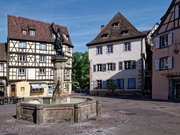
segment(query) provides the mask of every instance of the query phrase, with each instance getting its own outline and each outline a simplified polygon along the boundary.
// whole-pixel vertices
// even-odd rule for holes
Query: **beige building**
[[[109,83],[109,81],[113,81],[116,85],[118,91],[128,91],[132,92],[136,91],[140,91],[144,89],[145,73],[144,66],[145,68],[146,50],[145,39],[146,35],[135,28],[122,14],[118,12],[106,26],[101,26],[101,30],[99,34],[92,41],[87,44],[89,53],[90,69],[90,91],[97,90],[106,90]]]
[[[152,98],[155,99],[165,99],[163,100],[172,99],[180,99],[180,37],[179,39],[180,31],[180,0],[173,0],[170,6],[164,16],[161,18],[161,22],[158,29],[156,31],[153,36],[154,45],[153,52],[153,81]]]
[[[8,15],[8,43],[7,47],[8,56],[7,54],[8,76],[8,93],[7,91],[8,96],[26,97],[33,96],[51,96],[52,94],[55,82],[54,81],[54,65],[52,62],[52,57],[56,55],[55,53],[53,42],[54,44],[55,35],[52,34],[49,28],[50,24],[36,20],[13,16]],[[67,28],[59,25],[55,25],[55,29],[60,28],[63,34],[64,41],[63,46],[64,55],[67,60],[65,64],[65,69],[64,82],[65,83],[61,84],[64,88],[68,89],[69,93],[71,93],[71,83],[72,51],[72,45],[70,37]]]

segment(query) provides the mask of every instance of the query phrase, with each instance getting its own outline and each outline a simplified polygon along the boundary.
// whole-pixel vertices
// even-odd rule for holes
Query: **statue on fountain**
[[[63,44],[64,40],[61,29],[58,27],[56,30],[54,27],[54,23],[52,23],[49,27],[50,31],[54,34],[56,38],[55,37],[54,48],[56,51],[57,55],[61,55],[64,56],[63,48]]]

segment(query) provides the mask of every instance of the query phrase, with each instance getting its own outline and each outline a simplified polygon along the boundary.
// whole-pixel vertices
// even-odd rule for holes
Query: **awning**
[[[37,84],[31,84],[32,89],[41,89],[42,88],[41,85]]]

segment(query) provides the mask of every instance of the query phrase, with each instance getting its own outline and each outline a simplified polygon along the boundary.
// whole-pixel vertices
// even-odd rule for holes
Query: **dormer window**
[[[120,33],[123,35],[128,35],[129,34],[129,30],[125,30]]]
[[[101,36],[103,39],[107,39],[109,36],[109,34],[104,34]]]
[[[35,30],[29,30],[29,35],[31,36],[35,36]]]
[[[119,28],[120,24],[119,22],[116,22],[112,24],[113,28]]]
[[[26,35],[27,33],[27,31],[26,30],[22,30],[22,34]]]

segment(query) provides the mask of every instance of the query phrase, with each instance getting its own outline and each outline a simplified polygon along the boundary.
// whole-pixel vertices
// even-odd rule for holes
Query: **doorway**
[[[0,97],[4,96],[5,87],[3,83],[0,83]]]
[[[178,83],[176,83],[176,98],[179,99],[180,99],[180,82]]]

